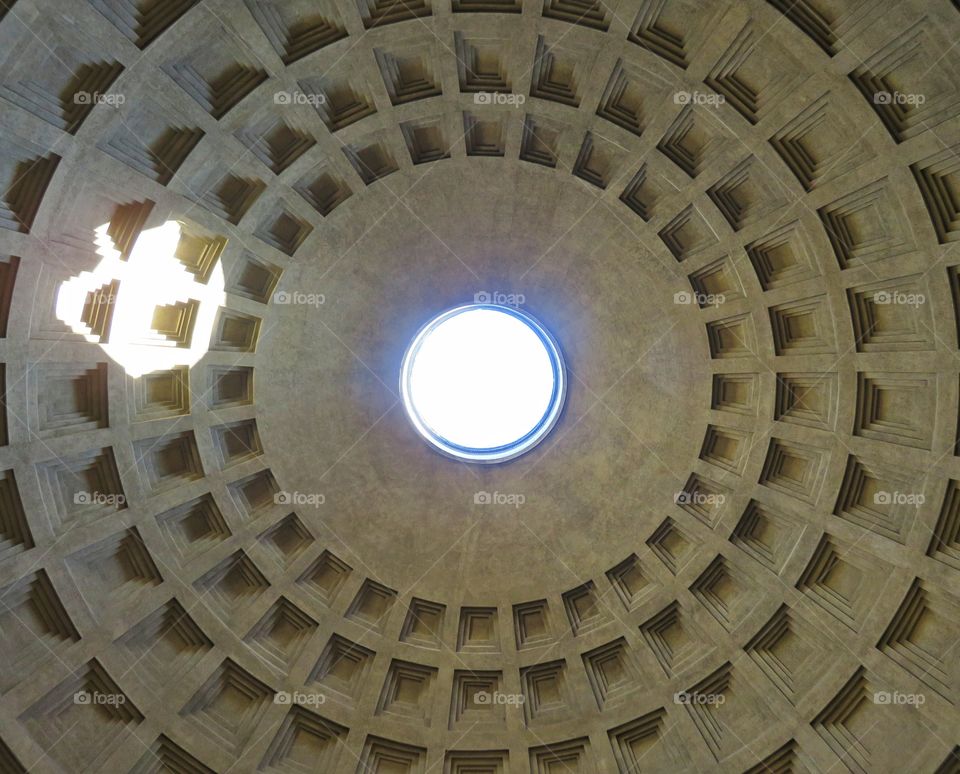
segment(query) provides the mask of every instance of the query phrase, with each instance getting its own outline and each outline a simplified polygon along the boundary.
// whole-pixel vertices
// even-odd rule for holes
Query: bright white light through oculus
[[[401,374],[401,389],[406,409],[418,432],[445,454],[477,462],[496,462],[514,457],[532,447],[550,430],[561,410],[564,393],[563,365],[555,341],[537,321],[521,311],[503,306],[477,304],[453,309],[436,317],[419,332],[406,353]]]
[[[123,367],[129,376],[139,377],[146,373],[182,366],[192,367],[207,351],[218,310],[225,302],[225,283],[222,265],[218,259],[207,278],[200,281],[175,255],[182,236],[181,224],[168,220],[164,225],[142,231],[127,259],[120,254],[109,232],[109,222],[95,230],[96,250],[101,259],[93,271],[84,271],[62,283],[56,301],[56,317],[88,341],[99,344],[106,354]],[[175,315],[163,313],[180,313],[190,321],[180,337],[158,328],[158,321]],[[104,316],[110,321],[108,330],[95,332],[90,325],[91,319]]]

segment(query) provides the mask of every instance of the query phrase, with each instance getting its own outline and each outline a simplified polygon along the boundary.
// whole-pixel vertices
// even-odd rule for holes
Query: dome
[[[0,691],[0,772],[332,772],[350,774],[633,774],[637,772],[960,772],[960,418],[960,47],[960,6],[950,0],[707,0],[206,0],[0,0]],[[485,310],[506,325],[501,338],[454,338],[432,353],[427,344],[453,310]],[[439,379],[427,393],[417,362]]]

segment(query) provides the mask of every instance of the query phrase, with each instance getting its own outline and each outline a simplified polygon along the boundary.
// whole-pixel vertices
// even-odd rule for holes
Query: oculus
[[[420,329],[407,349],[401,365],[400,386],[404,406],[415,429],[436,449],[447,456],[477,463],[495,463],[512,459],[530,450],[550,432],[562,409],[566,387],[563,359],[557,342],[534,317],[513,307],[490,304],[471,304],[450,309],[434,317]]]

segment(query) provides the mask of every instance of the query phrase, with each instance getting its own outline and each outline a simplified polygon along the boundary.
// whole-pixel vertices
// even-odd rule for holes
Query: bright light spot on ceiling
[[[93,272],[84,272],[62,284],[57,299],[55,316],[88,341],[99,344],[107,355],[135,377],[154,371],[195,364],[207,352],[217,312],[225,299],[222,264],[217,261],[206,283],[200,283],[175,256],[181,233],[180,223],[170,220],[161,226],[142,231],[126,261],[122,259],[107,231],[109,223],[96,230],[97,253],[103,258]],[[99,316],[110,321],[105,330],[95,332],[90,323]]]
[[[413,424],[428,441],[448,455],[477,462],[495,462],[513,458],[535,446],[552,427],[561,411],[566,383],[559,348],[544,328],[531,316],[511,308],[493,305],[471,305],[444,312],[425,326],[410,345],[402,366],[401,387],[404,403]]]

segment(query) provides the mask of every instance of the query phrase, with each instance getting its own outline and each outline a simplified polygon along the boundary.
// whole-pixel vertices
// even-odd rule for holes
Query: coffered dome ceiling
[[[960,772],[960,463],[958,449],[960,274],[960,9],[948,0],[751,0],[543,0],[0,0],[0,348],[4,389],[0,436],[0,772],[378,772],[382,774],[719,772]],[[425,320],[477,297],[518,303],[548,327],[561,345],[570,383],[563,416],[532,452],[503,465],[469,465],[439,456],[414,432],[399,401],[398,372],[404,349]]]

